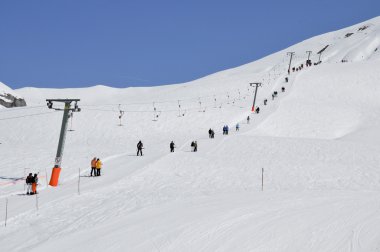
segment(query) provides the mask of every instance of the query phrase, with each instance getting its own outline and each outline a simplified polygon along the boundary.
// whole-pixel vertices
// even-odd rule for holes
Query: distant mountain
[[[10,88],[4,84],[5,83],[0,82],[0,105],[1,105],[7,108],[14,107],[19,107],[26,106],[26,102],[23,97],[22,97],[17,94]]]

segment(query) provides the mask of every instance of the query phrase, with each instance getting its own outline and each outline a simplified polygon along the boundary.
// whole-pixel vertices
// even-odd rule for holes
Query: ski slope
[[[0,227],[0,247],[5,251],[262,251],[380,251],[380,155],[380,111],[380,17],[363,23],[312,38],[257,61],[218,73],[187,83],[155,87],[118,89],[100,85],[88,88],[68,89],[21,88],[15,91],[29,103],[27,108],[0,109],[0,152],[3,158],[0,181],[0,215],[5,213],[5,203],[8,199],[7,227]],[[48,110],[45,100],[53,98],[80,98],[79,106],[82,110],[69,123],[63,159],[60,185],[56,188],[46,186],[54,161],[63,111]],[[318,63],[319,57],[316,53],[329,44],[321,56],[322,63],[287,74],[289,59],[285,52],[295,51],[292,66],[305,65],[308,50],[312,50],[311,60]],[[40,172],[40,184],[38,197],[24,195],[24,176],[30,172]],[[89,177],[91,159],[96,156],[104,162],[101,177]],[[260,108],[260,114],[251,113],[254,90],[248,83],[261,82],[256,103]],[[144,157],[136,157],[136,144],[140,139],[144,144]],[[190,142],[198,141],[198,153],[190,152]],[[222,135],[222,126],[230,125],[230,135]],[[215,139],[208,139],[208,128],[216,130]],[[177,147],[174,153],[169,153],[169,143],[173,140]],[[126,111],[119,127],[119,110]],[[278,91],[278,96],[272,101],[272,91]],[[264,169],[264,191],[262,191],[262,169]],[[240,131],[235,131],[235,123],[240,123]],[[264,107],[263,99],[268,99],[268,104]],[[246,120],[247,116],[251,117],[250,124]],[[288,76],[289,82],[283,80]]]

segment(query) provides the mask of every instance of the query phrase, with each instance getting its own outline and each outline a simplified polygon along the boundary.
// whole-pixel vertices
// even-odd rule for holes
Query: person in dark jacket
[[[174,152],[175,145],[173,141],[171,141],[170,146],[170,152]]]
[[[197,152],[197,141],[194,141],[194,152]]]
[[[210,139],[211,137],[212,131],[211,127],[208,132],[209,136]]]
[[[32,187],[33,177],[32,173],[28,173],[30,174],[26,177],[27,193],[25,194],[29,195],[32,194]]]
[[[140,140],[137,145],[137,156],[139,156],[139,152],[141,157],[143,155],[142,151],[143,147],[143,143],[140,141],[142,140]]]
[[[260,112],[260,108],[258,106],[256,109],[256,113],[258,114]]]

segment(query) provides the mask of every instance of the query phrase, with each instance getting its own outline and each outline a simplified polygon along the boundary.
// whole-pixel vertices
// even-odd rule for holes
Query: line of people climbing
[[[101,174],[102,163],[99,158],[94,157],[92,161],[91,162],[91,172],[90,177],[94,172],[94,176],[100,176]],[[137,156],[143,156],[143,152],[144,146],[141,140],[140,139],[136,146],[137,148]],[[193,152],[197,152],[198,146],[198,145],[197,141],[192,141],[190,145],[192,153]],[[223,133],[223,135],[228,135],[229,131],[229,127],[228,125],[224,125],[222,129]],[[211,127],[208,131],[209,138],[212,139],[215,137],[215,132]],[[173,153],[176,147],[174,141],[171,141],[169,145],[170,152]],[[235,129],[236,131],[240,131],[240,124],[236,122]],[[278,93],[279,92],[275,91],[272,94],[272,99],[273,101],[275,97],[277,97]],[[246,121],[248,125],[250,122],[250,116],[247,116]],[[255,110],[257,114],[260,112],[260,108],[257,106]],[[264,98],[263,104],[267,105],[268,100]],[[280,91],[285,92],[285,87],[282,87]],[[288,81],[286,76],[286,82]]]

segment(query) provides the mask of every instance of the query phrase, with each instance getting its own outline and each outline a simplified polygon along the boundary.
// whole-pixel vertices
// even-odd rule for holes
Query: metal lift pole
[[[75,108],[71,108],[71,104],[74,100],[76,102],[81,100],[77,99],[47,99],[49,109],[62,110],[64,111],[63,116],[59,141],[56,155],[54,168],[53,168],[49,184],[51,186],[57,186],[61,169],[61,165],[63,153],[65,143],[68,121],[70,116],[69,115],[70,111],[77,112],[81,111],[80,110],[76,104],[75,102]],[[64,109],[57,109],[52,107],[53,105],[52,101],[57,102],[65,102]]]

